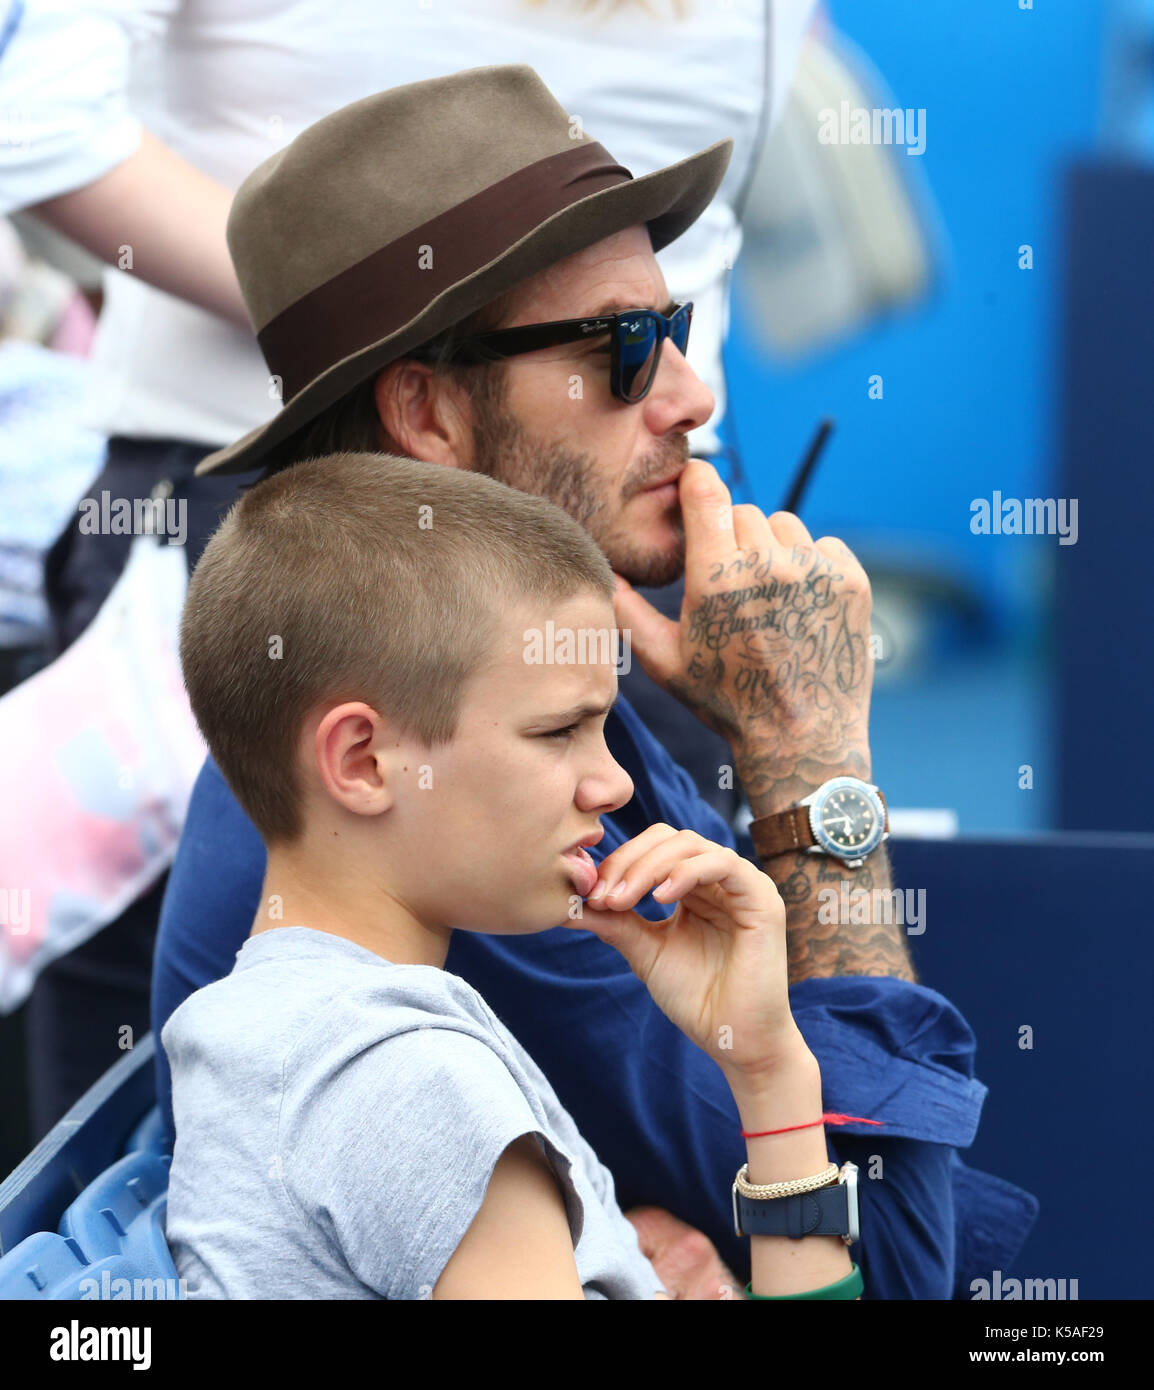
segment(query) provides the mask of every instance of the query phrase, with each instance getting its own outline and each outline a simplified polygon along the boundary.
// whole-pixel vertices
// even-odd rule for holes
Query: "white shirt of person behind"
[[[133,154],[144,126],[198,168],[234,190],[254,168],[316,120],[357,99],[400,84],[488,64],[522,62],[532,65],[581,127],[637,176],[678,161],[724,137],[734,138],[734,155],[713,206],[659,258],[673,297],[696,305],[688,359],[718,399],[714,420],[689,437],[694,452],[713,452],[725,399],[720,350],[727,327],[729,273],[741,245],[735,206],[750,171],[761,131],[783,102],[815,0],[657,0],[648,8],[633,0],[611,0],[585,10],[574,0],[441,0],[430,6],[331,0],[324,5],[264,0],[55,0],[27,10],[3,57],[7,107],[36,111],[35,139],[0,147],[0,214],[88,184]],[[253,336],[127,273],[109,268],[92,361],[95,369],[86,422],[103,434],[182,439],[220,448],[274,416],[280,406]]]

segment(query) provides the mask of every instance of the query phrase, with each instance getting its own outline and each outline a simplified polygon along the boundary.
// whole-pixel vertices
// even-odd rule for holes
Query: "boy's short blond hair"
[[[342,453],[300,462],[258,483],[233,506],[208,544],[190,582],[181,624],[180,656],[192,709],[215,762],[267,844],[295,841],[303,830],[296,756],[302,722],[326,704],[363,701],[430,748],[450,741],[456,730],[463,687],[490,651],[506,607],[526,599],[549,602],[591,590],[611,600],[614,582],[608,562],[589,534],[555,504],[479,474],[384,454]]]

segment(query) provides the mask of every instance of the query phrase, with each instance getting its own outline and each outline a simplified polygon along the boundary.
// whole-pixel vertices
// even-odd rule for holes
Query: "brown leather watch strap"
[[[760,859],[765,860],[781,854],[813,847],[816,843],[810,823],[808,806],[799,805],[784,811],[754,820],[749,828],[754,847]]]
[[[787,810],[754,820],[748,828],[758,857],[763,861],[781,854],[812,848],[816,843],[810,822],[810,806],[798,805]],[[881,789],[875,788],[884,813],[883,830],[888,833],[889,829],[888,807]]]

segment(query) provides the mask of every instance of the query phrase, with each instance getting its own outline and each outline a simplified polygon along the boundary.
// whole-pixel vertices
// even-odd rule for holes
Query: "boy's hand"
[[[689,1038],[716,1060],[726,1073],[767,1073],[801,1038],[791,1015],[788,997],[784,905],[772,880],[740,855],[693,832],[658,823],[621,846],[602,861],[581,925],[619,950],[664,1013]],[[671,919],[652,923],[631,909],[652,889],[658,902],[679,903]]]

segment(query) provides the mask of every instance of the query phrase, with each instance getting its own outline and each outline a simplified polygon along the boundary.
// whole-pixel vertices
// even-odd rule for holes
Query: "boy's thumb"
[[[656,952],[657,946],[653,936],[654,928],[664,925],[650,920],[633,910],[621,911],[592,908],[586,904],[580,922],[573,925],[581,925],[619,952],[637,976],[644,981]]]

